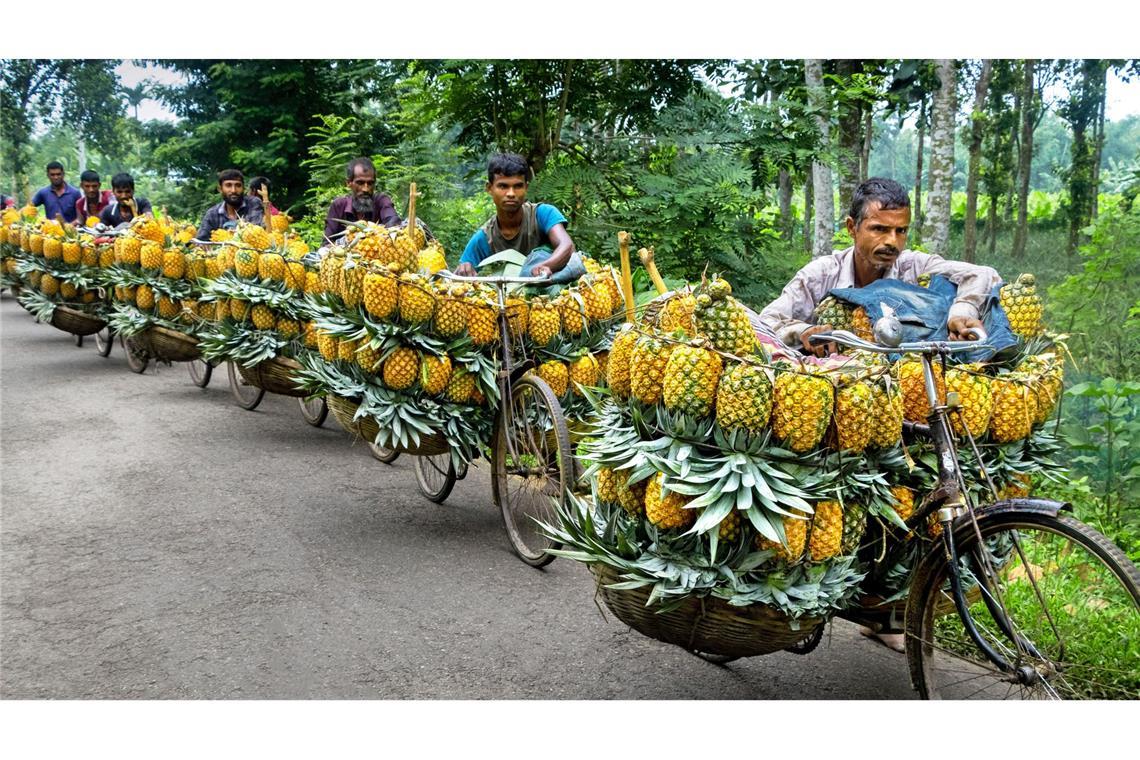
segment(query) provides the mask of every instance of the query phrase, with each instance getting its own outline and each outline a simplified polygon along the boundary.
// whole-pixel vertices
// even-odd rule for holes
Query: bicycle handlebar
[[[491,284],[512,284],[545,285],[552,284],[553,280],[549,277],[517,277],[495,276],[462,276],[453,274],[445,270],[437,272],[432,276],[460,282],[471,282]]]
[[[854,349],[859,349],[882,354],[903,353],[954,354],[974,350],[984,345],[988,336],[983,328],[968,328],[977,338],[972,341],[927,341],[903,343],[896,347],[889,347],[866,341],[845,330],[838,330],[827,333],[816,333],[808,337],[809,342],[816,344],[836,343]]]

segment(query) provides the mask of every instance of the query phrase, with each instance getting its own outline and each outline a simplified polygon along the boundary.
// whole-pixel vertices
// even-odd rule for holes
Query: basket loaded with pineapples
[[[5,260],[5,284],[20,288],[19,300],[22,306],[36,316],[40,321],[81,337],[95,333],[106,326],[108,308],[103,289],[104,279],[102,266],[110,263],[103,251],[106,247],[97,245],[93,237],[74,225],[57,220],[37,219],[35,208],[28,206],[18,212],[10,209],[4,212],[2,224],[4,243],[9,255]]]
[[[726,281],[715,276],[659,299],[636,324],[625,325],[613,340],[607,368],[607,390],[589,394],[596,408],[591,434],[578,446],[591,494],[570,498],[546,531],[565,548],[554,552],[590,564],[604,600],[619,619],[645,634],[702,653],[734,657],[768,653],[801,644],[829,618],[866,604],[889,606],[904,596],[909,564],[892,569],[890,587],[863,588],[887,537],[908,535],[904,521],[936,481],[938,468],[928,445],[903,441],[904,420],[925,423],[929,412],[920,363],[857,353],[805,359],[758,341],[746,311]],[[1049,424],[1063,386],[1061,351],[1040,333],[1040,300],[1023,290],[1002,294],[1015,329],[1028,322],[1016,355],[999,362],[951,365],[938,376],[939,393],[957,392],[961,408],[954,429],[973,434],[978,452],[962,450],[973,491],[987,489],[986,475],[1003,496],[1027,494],[1031,477],[1057,477],[1056,444]],[[816,320],[859,330],[867,315],[833,299],[820,305]]]
[[[9,288],[14,295],[19,295],[21,286],[25,284],[23,277],[20,273],[21,264],[29,255],[29,251],[24,248],[29,244],[28,235],[24,230],[27,209],[6,208],[0,215],[0,287]],[[30,221],[35,219],[37,212],[36,207],[30,207]],[[20,246],[22,237],[25,247]]]
[[[111,328],[126,341],[127,348],[134,360],[151,357],[165,362],[194,360],[200,356],[196,334],[201,323],[201,313],[199,277],[206,273],[210,259],[190,245],[196,231],[192,223],[174,221],[166,216],[137,216],[127,228],[115,236],[111,255],[114,264],[106,270],[106,281],[112,293],[113,303],[108,321]]]
[[[299,366],[295,358],[305,350],[305,337],[309,317],[304,294],[319,292],[321,286],[307,242],[290,230],[288,216],[279,214],[270,216],[272,231],[245,221],[239,222],[235,230],[215,230],[211,240],[218,245],[208,262],[199,306],[204,321],[198,336],[204,359],[214,363],[233,361],[247,382],[275,393],[298,397],[308,395],[293,382]]]
[[[304,338],[319,350],[301,359],[303,384],[310,392],[323,394],[341,425],[383,448],[419,454],[450,454],[457,467],[483,455],[490,438],[498,396],[496,377],[499,365],[500,319],[496,290],[478,283],[451,282],[433,275],[447,268],[446,254],[437,241],[428,241],[422,227],[412,224],[394,230],[368,221],[351,224],[341,245],[331,246],[318,268],[319,291],[306,295],[313,321]],[[537,371],[564,401],[584,403],[580,387],[597,385],[608,339],[608,327],[618,306],[604,280],[613,281],[613,272],[590,262],[597,271],[555,296],[530,296],[517,290],[506,299],[507,324],[511,339],[536,360]]]

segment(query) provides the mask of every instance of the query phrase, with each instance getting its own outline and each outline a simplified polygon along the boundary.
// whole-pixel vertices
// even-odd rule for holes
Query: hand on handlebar
[[[531,271],[530,276],[534,277],[547,279],[552,277],[552,270],[547,265],[540,265],[534,267]]]
[[[950,319],[947,323],[948,334],[949,340],[956,341],[984,339],[985,334],[982,322],[977,319],[959,316]]]
[[[832,332],[833,330],[832,326],[827,324],[812,326],[806,329],[800,334],[800,338],[804,351],[819,357],[825,357],[830,354],[838,353],[838,347],[836,343],[832,342],[823,343],[820,338],[812,342],[812,336]]]
[[[454,274],[458,276],[469,277],[473,277],[477,276],[477,272],[471,264],[467,262],[461,262],[456,268]]]

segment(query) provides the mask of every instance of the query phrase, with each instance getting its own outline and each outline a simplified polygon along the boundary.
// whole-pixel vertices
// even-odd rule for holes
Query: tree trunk
[[[936,65],[941,84],[932,101],[930,179],[928,206],[923,225],[923,240],[928,243],[929,252],[948,257],[949,230],[954,158],[954,122],[956,111],[956,63],[950,59],[939,59]]]
[[[999,203],[999,195],[993,192],[990,197],[990,207],[988,221],[989,247],[989,254],[991,257],[995,254],[997,233],[999,224],[999,217],[997,211]]]
[[[782,234],[785,241],[791,242],[793,238],[792,199],[792,184],[789,172],[785,170],[780,170],[778,176],[778,196]]]
[[[1093,202],[1091,219],[1095,220],[1099,213],[1099,187],[1102,156],[1105,137],[1105,116],[1108,69],[1106,65],[1103,72],[1100,93],[1100,100],[1096,131],[1095,155],[1093,171]]]
[[[813,258],[831,254],[834,234],[834,208],[831,170],[829,166],[818,161],[813,161],[812,165],[815,220],[812,251]],[[827,93],[823,86],[822,71],[822,59],[807,59],[805,63],[805,81],[809,101],[816,107],[817,113],[815,120],[820,139],[820,152],[825,155],[830,151],[830,127],[829,120],[824,114],[830,112]]]
[[[864,139],[862,104],[857,102],[844,102],[840,98],[839,103],[838,133],[837,138],[839,153],[837,162],[839,198],[840,207],[849,204],[860,181],[862,147]],[[844,82],[849,82],[861,67],[861,62],[853,59],[844,59],[837,62],[837,73]]]
[[[977,232],[977,213],[978,187],[983,136],[983,113],[992,67],[992,61],[987,59],[982,62],[982,66],[975,88],[975,98],[972,117],[968,170],[966,208],[963,253],[963,261],[974,262],[976,258]]]
[[[920,242],[923,219],[922,196],[922,185],[925,131],[926,121],[926,97],[924,94],[920,100],[920,107],[917,126],[918,132],[917,158],[916,163],[914,213],[911,226],[915,242]]]
[[[803,250],[810,252],[812,249],[812,239],[814,203],[814,199],[813,178],[810,169],[807,173],[804,185],[804,203],[805,207],[802,231],[803,237]]]
[[[873,138],[873,108],[867,106],[864,110],[864,131],[863,146],[860,164],[860,182],[864,181],[869,178],[869,159]]]
[[[1071,88],[1069,103],[1065,111],[1073,132],[1073,141],[1071,145],[1071,163],[1069,173],[1069,192],[1070,200],[1068,254],[1073,255],[1086,238],[1082,230],[1091,223],[1096,192],[1095,178],[1096,136],[1096,125],[1103,104],[1106,67],[1105,62],[1094,59],[1085,59],[1080,62],[1080,81]],[[1090,144],[1089,131],[1092,127],[1093,139]]]
[[[81,136],[78,140],[77,148],[78,154],[78,173],[81,174],[87,169],[87,158],[85,141]]]
[[[1033,135],[1036,111],[1034,84],[1035,67],[1036,63],[1034,59],[1025,59],[1022,84],[1019,94],[1021,121],[1021,131],[1019,137],[1017,180],[1017,217],[1011,254],[1015,258],[1022,258],[1025,253],[1027,230],[1027,207],[1033,148]]]

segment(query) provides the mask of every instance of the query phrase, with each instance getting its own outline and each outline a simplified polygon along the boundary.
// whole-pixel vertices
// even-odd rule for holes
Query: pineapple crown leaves
[[[23,288],[17,300],[20,304],[41,322],[50,323],[57,304],[42,294],[30,288]]]
[[[274,331],[258,330],[245,323],[220,322],[211,324],[197,335],[204,359],[212,361],[234,361],[246,367],[252,367],[263,361],[270,360],[281,354],[283,349],[291,342],[282,338]]]
[[[159,321],[154,315],[145,314],[131,304],[115,303],[108,317],[108,324],[116,334],[125,338],[134,336],[148,329]]]

